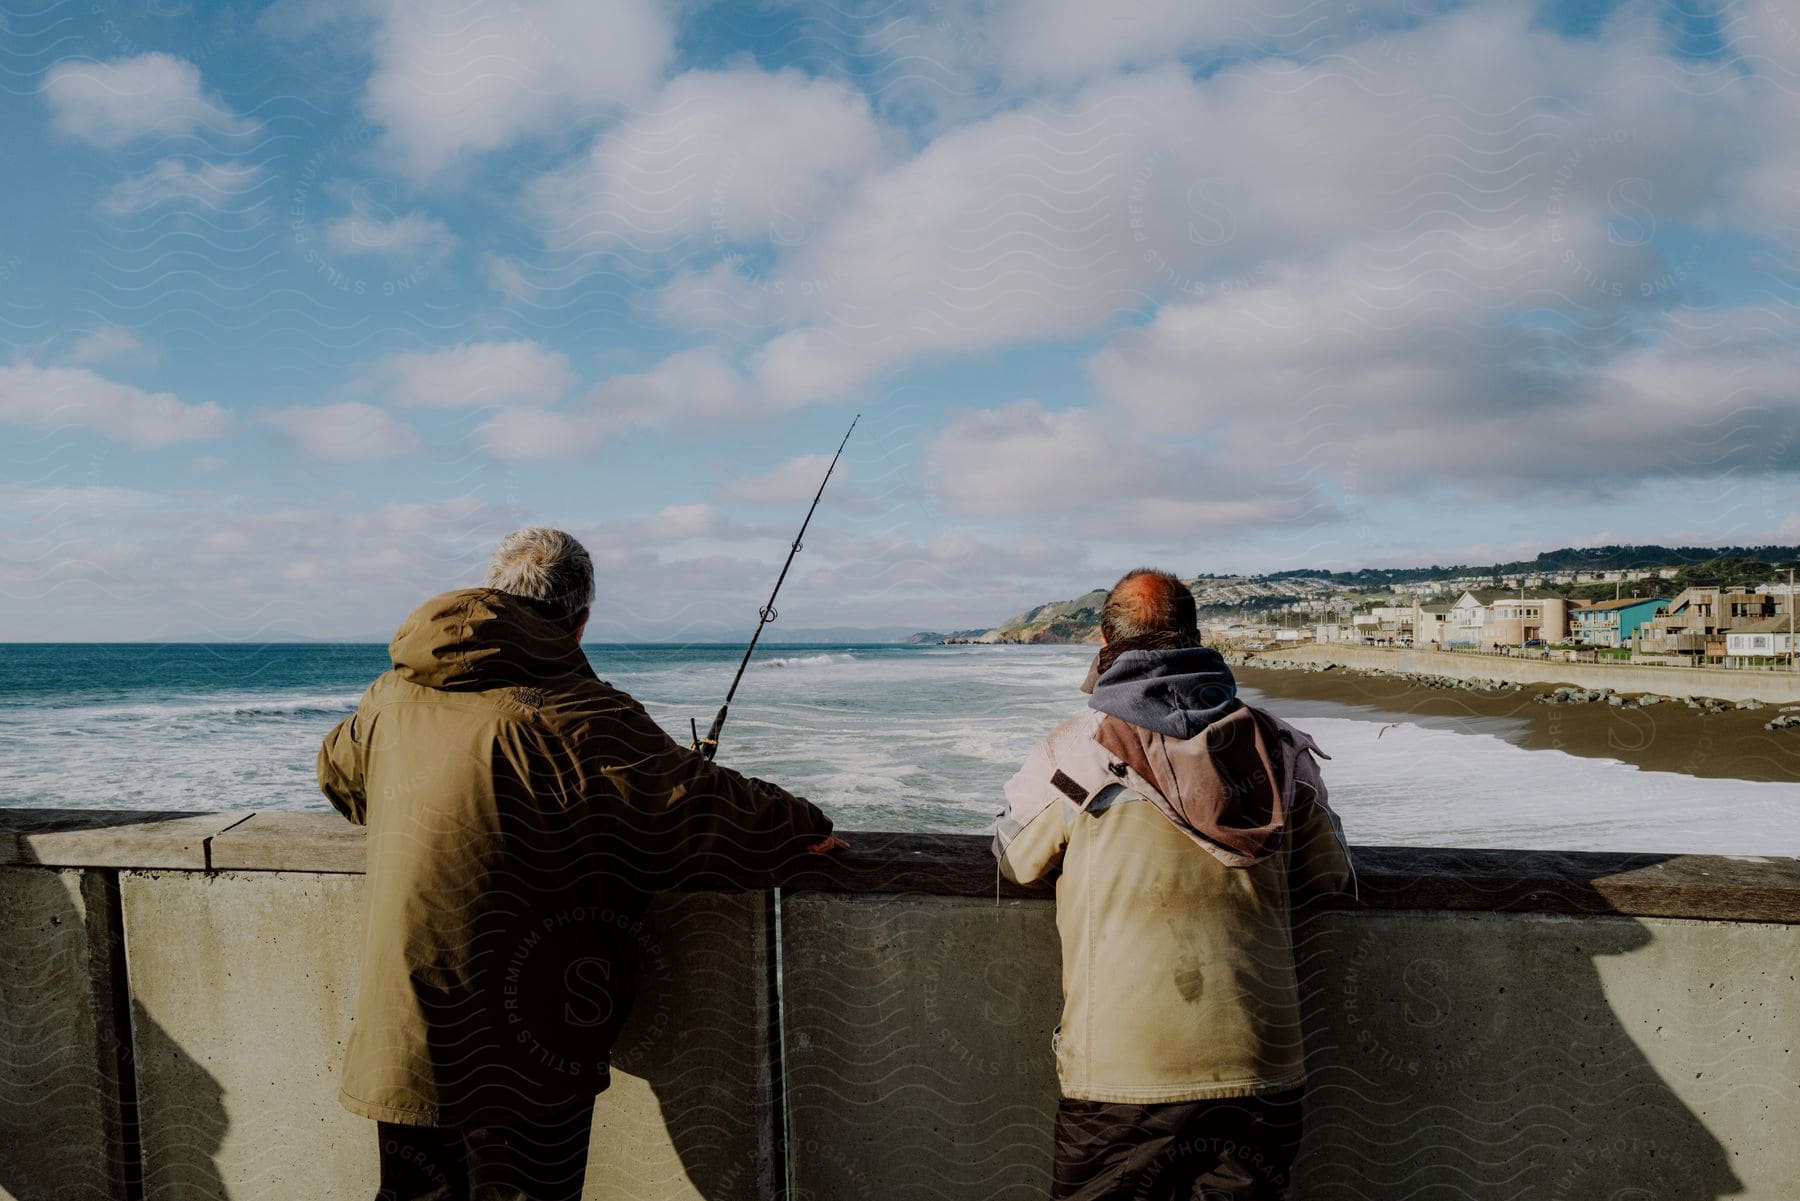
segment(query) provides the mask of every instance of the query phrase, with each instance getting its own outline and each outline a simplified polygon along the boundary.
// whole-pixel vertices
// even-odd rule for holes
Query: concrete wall
[[[1729,1195],[1762,1201],[1792,1201],[1800,1180],[1800,1000],[1800,940],[1791,926],[1522,914],[1382,913],[1330,914],[1300,941],[1309,1013],[1310,1095],[1296,1197],[1387,1201],[1404,1196],[1547,1201],[1696,1201]],[[784,900],[788,1069],[796,1190],[815,1200],[1041,1198],[1047,1185],[1055,1091],[1048,1040],[1060,1007],[1053,907],[1048,901],[810,895]]]
[[[1780,703],[1800,701],[1800,673],[1569,662],[1490,655],[1459,654],[1421,649],[1390,649],[1332,643],[1304,645],[1256,652],[1252,664],[1275,667],[1284,661],[1338,664],[1345,667],[1440,675],[1461,679],[1496,679],[1522,683],[1559,683],[1627,692],[1654,692],[1666,695],[1692,695],[1728,700],[1756,699]]]
[[[1453,1195],[1545,1201],[1694,1201],[1729,1196],[1766,1201],[1794,1197],[1800,1175],[1800,998],[1800,942],[1791,926],[1550,915],[1377,913],[1332,915],[1308,945],[1310,1090],[1306,1149],[1297,1174],[1306,1197],[1386,1199],[1406,1195],[1424,1181],[1463,1182]]]
[[[1794,861],[1363,848],[1361,907],[1320,916],[1299,938],[1313,1079],[1298,1199],[1455,1197],[1462,1201],[1684,1201],[1725,1196],[1790,1201],[1800,1190],[1800,868]],[[1049,1040],[1061,998],[1053,902],[995,886],[991,858],[976,837],[856,835],[851,855],[810,862],[781,893],[783,1054],[776,1054],[766,895],[669,895],[652,910],[641,999],[618,1047],[616,1084],[599,1104],[587,1197],[763,1199],[790,1178],[795,1201],[1042,1197],[1047,1186],[1055,1090]],[[372,1196],[375,1129],[334,1102],[357,980],[361,844],[334,818],[292,814],[162,822],[139,844],[117,829],[85,844],[68,831],[12,832],[0,810],[0,1199],[128,1198],[140,1162],[146,1199]],[[42,861],[104,854],[104,870]]]
[[[1047,1195],[1056,1083],[1048,1046],[1060,993],[1060,959],[1052,908],[1047,902],[920,896],[848,896],[803,894],[783,899],[784,988],[791,1168],[796,1195],[819,1200],[875,1198],[892,1201],[956,1198],[1034,1201]]]
[[[0,1121],[0,1201],[113,1201],[124,1196],[124,1171],[119,1149],[121,1045],[113,1036],[111,946],[114,937],[105,893],[111,883],[101,871],[0,868]]]
[[[358,978],[362,877],[343,873],[229,872],[123,872],[122,889],[138,1055],[147,1197],[277,1199],[372,1196],[375,1191],[375,1125],[342,1109],[335,1100]],[[641,998],[619,1043],[615,1083],[598,1104],[586,1196],[592,1199],[764,1198],[773,1190],[775,1163],[767,1023],[766,954],[761,896],[696,895],[664,898],[649,915]]]

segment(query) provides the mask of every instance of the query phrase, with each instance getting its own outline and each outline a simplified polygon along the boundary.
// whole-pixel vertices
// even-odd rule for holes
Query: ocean
[[[381,645],[0,645],[0,806],[103,808],[330,810],[312,780],[317,743],[388,663]],[[1036,739],[1086,703],[1079,689],[1092,648],[764,644],[752,661],[724,732],[720,761],[810,797],[847,829],[980,833],[991,827],[1004,784]],[[1306,727],[1330,755],[1325,778],[1353,843],[1753,854],[1800,846],[1800,789],[1792,784],[1703,779],[1513,744],[1511,719],[1395,721],[1324,701],[1265,700],[1248,688],[1244,696]],[[589,645],[584,649],[599,675],[632,693],[672,735],[686,742],[691,718],[707,726],[742,655],[742,646]]]

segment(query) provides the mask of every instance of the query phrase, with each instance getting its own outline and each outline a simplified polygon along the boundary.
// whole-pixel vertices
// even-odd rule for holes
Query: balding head
[[[1197,637],[1197,613],[1194,597],[1187,587],[1172,573],[1141,567],[1124,575],[1110,591],[1102,609],[1101,628],[1103,636],[1109,644],[1148,638],[1162,640],[1172,637]]]

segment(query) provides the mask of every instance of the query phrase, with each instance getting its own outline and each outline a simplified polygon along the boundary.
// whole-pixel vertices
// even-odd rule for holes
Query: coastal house
[[[1450,608],[1444,631],[1443,645],[1447,647],[1473,649],[1482,646],[1482,631],[1485,627],[1489,616],[1489,604],[1496,598],[1510,594],[1498,589],[1466,590]]]
[[[1376,645],[1395,646],[1410,643],[1412,639],[1412,622],[1413,608],[1409,605],[1375,605],[1366,613],[1355,615],[1352,620],[1361,632],[1365,643]]]
[[[1795,639],[1787,616],[1763,618],[1732,627],[1725,634],[1725,651],[1727,666],[1758,666],[1788,658],[1795,651]]]
[[[1644,653],[1707,657],[1727,655],[1726,632],[1768,617],[1785,616],[1791,597],[1748,587],[1695,586],[1680,592],[1653,618],[1639,625],[1635,648]]]
[[[1650,598],[1632,597],[1599,602],[1573,609],[1570,614],[1573,640],[1583,645],[1616,648],[1630,645],[1637,630],[1643,623],[1652,619],[1661,607],[1668,603],[1667,598]]]
[[[1443,644],[1451,610],[1451,606],[1439,604],[1427,605],[1416,599],[1411,620],[1413,646],[1424,648],[1440,648]]]
[[[1547,593],[1519,595],[1505,590],[1469,590],[1451,608],[1443,636],[1444,646],[1491,650],[1506,646],[1519,646],[1535,641],[1560,642],[1567,636],[1570,612],[1577,604],[1566,597]]]

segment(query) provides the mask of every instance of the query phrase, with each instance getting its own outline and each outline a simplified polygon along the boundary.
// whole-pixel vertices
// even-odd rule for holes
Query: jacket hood
[[[1237,686],[1234,675],[1218,651],[1207,646],[1164,649],[1126,649],[1095,679],[1089,706],[1135,726],[1178,739],[1190,739],[1236,707]]]
[[[1135,785],[1184,834],[1232,866],[1249,866],[1277,852],[1288,823],[1296,747],[1267,716],[1237,700],[1236,679],[1218,651],[1207,647],[1122,649],[1095,681],[1089,705],[1104,714],[1093,735],[1109,756],[1135,774]]]
[[[1135,775],[1134,786],[1183,833],[1232,866],[1250,866],[1276,853],[1288,823],[1290,765],[1284,764],[1272,730],[1265,728],[1256,709],[1237,703],[1231,712],[1191,739],[1177,739],[1107,716],[1100,721],[1094,740]]]
[[[479,691],[493,688],[539,686],[554,678],[593,673],[567,625],[543,603],[486,588],[471,588],[442,593],[419,606],[403,623],[389,645],[390,661],[401,678],[424,687],[450,691]]]

